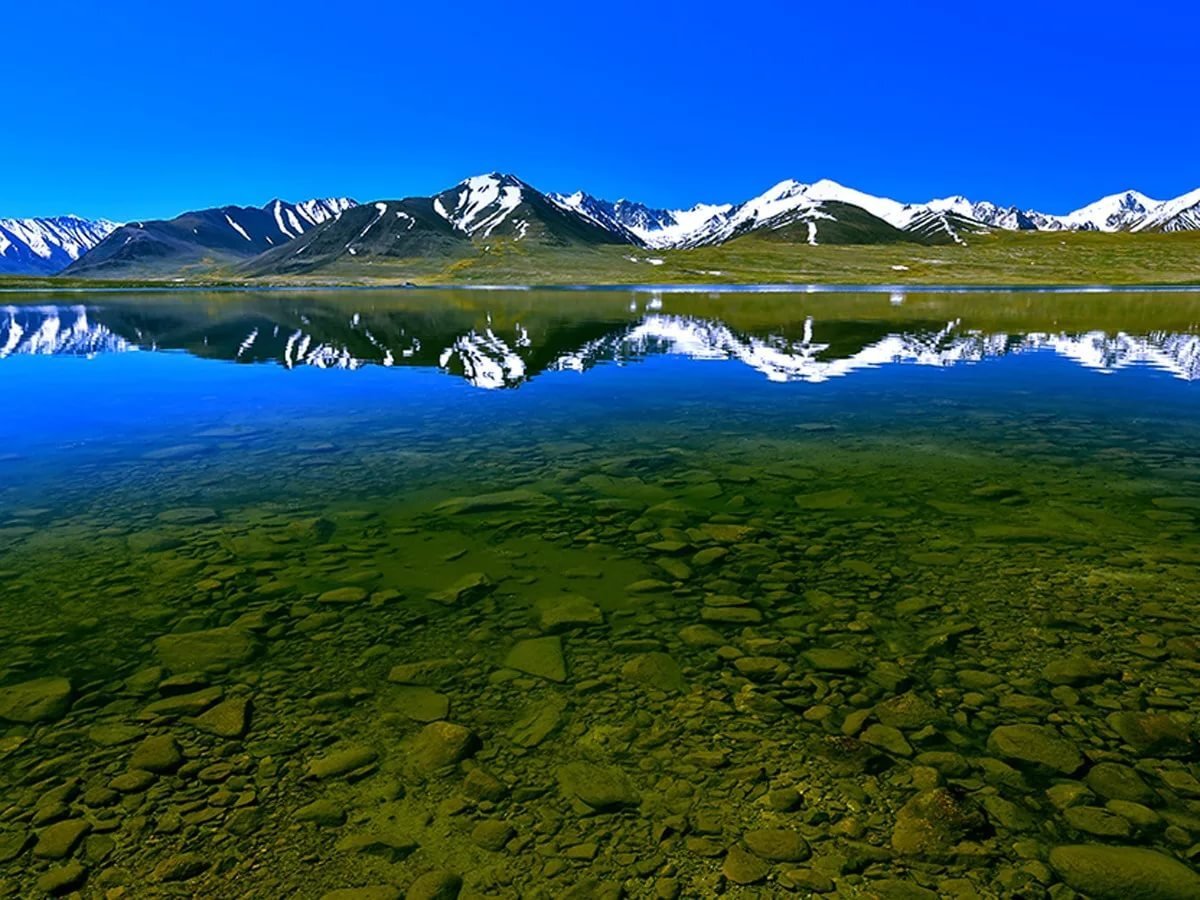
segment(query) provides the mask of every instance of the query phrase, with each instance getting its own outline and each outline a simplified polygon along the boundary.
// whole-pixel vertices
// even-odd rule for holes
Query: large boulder
[[[73,692],[71,681],[62,677],[47,677],[0,688],[0,720],[28,724],[60,719],[69,709]]]
[[[1200,896],[1200,877],[1192,869],[1170,856],[1145,848],[1092,844],[1056,846],[1049,852],[1049,864],[1068,886],[1095,900],[1192,900]]]

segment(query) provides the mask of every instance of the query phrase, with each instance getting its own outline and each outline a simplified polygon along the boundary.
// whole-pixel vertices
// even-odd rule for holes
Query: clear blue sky
[[[431,193],[479,171],[511,171],[543,190],[575,190],[669,206],[744,199],[785,178],[830,179],[911,202],[952,193],[1059,213],[1131,186],[1163,199],[1200,186],[1200,10],[1184,0],[1007,0],[1003,2],[649,2],[514,3],[299,0],[289,3],[66,0],[52,5],[16,0],[5,7],[0,40],[7,89],[0,134],[0,215],[80,214],[125,219],[171,216],[187,208],[344,194],[363,200]]]

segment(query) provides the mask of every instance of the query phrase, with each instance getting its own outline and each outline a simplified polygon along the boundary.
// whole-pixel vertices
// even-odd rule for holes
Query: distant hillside
[[[174,274],[195,266],[234,262],[261,254],[291,241],[354,206],[355,202],[344,197],[293,203],[275,200],[261,208],[231,206],[188,212],[169,220],[154,220],[129,223],[113,230],[107,237],[64,271],[66,276],[106,278]]]

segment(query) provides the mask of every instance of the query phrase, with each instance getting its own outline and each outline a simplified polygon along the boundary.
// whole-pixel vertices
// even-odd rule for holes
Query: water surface
[[[1150,868],[1186,893],[1200,825],[1195,733],[1200,486],[1200,299],[1196,294],[692,294],[618,291],[105,294],[38,297],[0,307],[0,453],[5,475],[0,491],[0,888],[15,896],[80,885],[84,895],[319,896],[338,888],[386,884],[394,895],[431,871],[463,878],[463,896],[766,896],[787,890],[853,896],[1063,896],[1064,884],[1103,896],[1102,879]],[[1148,848],[1155,856],[1069,850],[1079,844]]]

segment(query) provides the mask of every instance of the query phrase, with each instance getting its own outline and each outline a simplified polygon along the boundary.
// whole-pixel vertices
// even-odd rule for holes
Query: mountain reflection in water
[[[434,367],[483,389],[514,388],[546,371],[585,371],[604,363],[620,364],[656,355],[739,362],[775,382],[822,382],[864,370],[898,364],[943,367],[1030,352],[1047,351],[1103,374],[1142,365],[1191,382],[1200,377],[1200,299],[1187,295],[817,295],[735,295],[598,292],[587,296],[532,292],[419,291],[292,294],[201,294],[98,296],[81,303],[12,304],[0,309],[0,359],[22,355],[90,356],[135,351],[181,351],[205,359],[351,370],[369,365]]]

